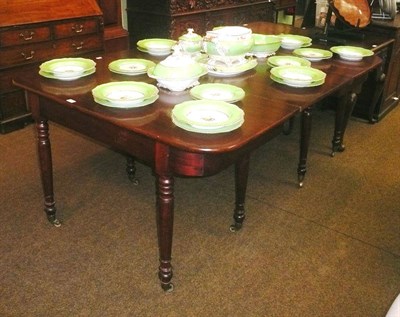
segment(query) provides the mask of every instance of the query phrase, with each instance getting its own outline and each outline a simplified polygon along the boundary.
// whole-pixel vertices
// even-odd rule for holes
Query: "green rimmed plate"
[[[330,50],[334,53],[338,54],[342,59],[350,61],[358,61],[362,60],[363,57],[366,57],[374,55],[374,52],[371,50],[359,47],[353,46],[335,46],[330,48]]]
[[[159,95],[157,95],[150,98],[144,100],[140,102],[138,102],[134,104],[124,104],[126,105],[117,104],[110,102],[110,101],[94,97],[94,100],[95,102],[107,107],[122,109],[127,109],[143,107],[151,104],[155,102],[159,97]]]
[[[175,105],[172,111],[172,115],[174,120],[185,125],[189,125],[194,128],[203,130],[214,129],[228,128],[232,126],[235,126],[240,122],[244,120],[244,111],[235,105],[223,101],[205,100],[195,100],[193,101],[188,101]]]
[[[241,120],[235,124],[225,127],[211,129],[207,129],[197,128],[179,121],[173,116],[172,117],[172,122],[177,126],[185,130],[192,132],[207,134],[212,134],[225,133],[230,132],[237,129],[243,124],[244,120]]]
[[[291,87],[297,88],[301,88],[314,87],[322,85],[325,81],[324,79],[322,80],[317,81],[313,82],[308,85],[305,86],[300,84],[300,85],[293,84],[289,84],[287,83],[282,79],[277,77],[272,74],[270,74],[270,78],[275,82]]]
[[[118,107],[132,107],[158,95],[158,89],[156,86],[141,82],[125,81],[120,82],[112,82],[99,85],[95,87],[92,91],[92,93],[95,99],[107,101],[111,105]]]
[[[195,87],[190,90],[190,95],[196,99],[201,99],[216,100],[223,101],[231,103],[239,101],[244,98],[245,94],[244,90],[241,88],[233,85],[216,83],[211,83],[209,84],[202,84]]]
[[[330,51],[321,49],[309,48],[301,48],[293,50],[293,54],[302,57],[310,61],[319,61],[325,59],[330,59],[333,55],[334,54]]]
[[[39,75],[40,75],[47,78],[60,80],[65,81],[70,81],[78,79],[95,73],[96,71],[96,69],[94,68],[89,70],[79,74],[79,75],[67,77],[63,76],[65,77],[56,76],[49,72],[46,72],[42,70],[39,70]]]
[[[177,41],[169,39],[157,38],[150,38],[152,39],[148,39],[138,40],[137,45],[138,49],[144,52],[146,52],[152,55],[159,56],[167,55],[171,53],[172,49],[172,48],[177,42]]]
[[[83,76],[88,73],[95,70],[96,63],[93,60],[84,58],[61,58],[43,62],[39,67],[40,71],[39,72],[42,76],[63,80],[71,80],[76,79]]]
[[[109,70],[115,73],[127,75],[138,75],[147,73],[147,71],[150,67],[154,67],[155,63],[149,60],[143,59],[138,59],[132,58],[130,59],[122,59],[116,60],[112,62],[108,65]]]
[[[267,59],[267,64],[272,67],[285,66],[310,66],[311,62],[306,59],[300,57],[292,56],[272,56]]]
[[[297,49],[297,48],[310,46],[312,42],[312,40],[310,37],[292,34],[280,34],[279,36],[281,39],[281,47],[285,49],[291,49],[289,50]]]
[[[324,83],[326,75],[325,73],[317,69],[311,67],[297,66],[281,66],[270,69],[271,77],[274,81],[280,80],[278,82],[294,87],[309,87],[320,84]]]

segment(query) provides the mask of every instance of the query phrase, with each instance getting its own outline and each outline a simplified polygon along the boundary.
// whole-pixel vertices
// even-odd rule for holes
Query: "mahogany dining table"
[[[171,263],[174,209],[174,178],[179,176],[192,177],[203,177],[213,175],[234,164],[235,169],[235,205],[233,215],[234,223],[231,227],[232,231],[240,230],[245,216],[245,200],[250,156],[253,151],[284,130],[287,124],[301,111],[302,117],[300,139],[299,182],[304,178],[311,124],[310,115],[313,106],[328,96],[339,96],[333,142],[333,152],[343,150],[343,137],[348,118],[351,112],[353,99],[360,84],[368,73],[380,64],[380,58],[373,56],[356,63],[346,63],[334,58],[319,65],[327,74],[325,83],[319,87],[293,88],[271,81],[265,60],[260,60],[254,69],[233,77],[216,77],[209,74],[201,78],[202,83],[220,82],[233,84],[242,87],[246,93],[244,99],[236,103],[244,112],[244,122],[241,127],[228,133],[208,134],[189,132],[178,127],[171,121],[171,111],[176,104],[192,99],[188,91],[176,93],[160,88],[159,98],[152,104],[145,107],[126,109],[119,109],[102,106],[94,101],[91,90],[99,84],[113,81],[132,80],[156,84],[155,80],[146,75],[132,76],[112,73],[107,67],[110,62],[117,59],[134,57],[152,59],[157,62],[159,59],[133,49],[124,51],[88,56],[97,62],[95,74],[72,81],[61,81],[42,77],[35,71],[13,79],[15,85],[25,90],[28,103],[36,126],[38,154],[44,197],[44,208],[48,220],[57,227],[61,224],[57,217],[53,185],[53,169],[49,130],[49,120],[102,143],[150,167],[154,172],[156,180],[156,203],[159,258],[159,278],[163,289],[170,292],[173,288],[172,279],[173,272]]]

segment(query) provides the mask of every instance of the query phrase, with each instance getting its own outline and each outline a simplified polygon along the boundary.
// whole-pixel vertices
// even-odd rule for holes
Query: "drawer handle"
[[[25,41],[28,41],[33,39],[33,35],[36,33],[32,31],[30,32],[26,31],[25,33],[21,33],[20,32],[19,37]]]
[[[81,50],[83,48],[84,42],[81,42],[78,44],[73,43],[72,45],[75,49],[76,50]]]
[[[33,59],[35,53],[34,51],[30,51],[30,54],[28,55],[23,52],[21,52],[21,54],[25,60],[29,60]]]
[[[76,25],[72,26],[72,30],[76,33],[81,33],[83,31],[84,27],[82,24],[74,24]]]

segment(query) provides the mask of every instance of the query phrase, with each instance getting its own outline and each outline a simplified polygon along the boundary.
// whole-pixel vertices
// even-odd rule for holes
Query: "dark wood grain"
[[[271,81],[269,77],[269,69],[262,60],[255,69],[231,78],[219,78],[209,75],[202,78],[202,82],[218,82],[234,84],[243,88],[246,93],[245,98],[236,104],[245,112],[245,123],[238,129],[229,133],[215,134],[204,134],[189,132],[174,125],[171,119],[171,111],[176,104],[191,99],[189,92],[173,93],[161,88],[159,99],[151,105],[142,108],[130,109],[116,109],[102,106],[94,102],[91,91],[95,86],[106,82],[122,80],[132,80],[131,77],[111,73],[108,69],[108,64],[117,58],[136,57],[150,58],[149,56],[135,51],[121,51],[103,55],[98,58],[91,56],[97,63],[95,74],[70,82],[64,82],[43,78],[35,71],[14,79],[15,84],[26,91],[34,120],[37,124],[40,165],[45,199],[45,209],[47,216],[52,223],[58,225],[53,194],[53,182],[50,141],[47,121],[52,121],[88,136],[136,159],[151,167],[154,172],[156,181],[157,223],[159,254],[159,277],[163,290],[170,291],[173,287],[171,282],[173,274],[171,262],[174,207],[174,177],[179,176],[199,177],[213,175],[233,164],[235,165],[235,202],[233,231],[240,229],[245,218],[245,200],[250,159],[252,151],[280,133],[284,124],[290,120],[300,111],[303,118],[300,140],[300,158],[302,181],[305,173],[309,139],[311,128],[311,110],[316,103],[331,95],[341,96],[337,109],[336,123],[334,134],[339,142],[335,146],[342,146],[344,133],[350,109],[349,101],[357,92],[357,88],[368,72],[378,66],[380,62],[379,58],[372,57],[351,67],[335,58],[324,66],[327,73],[327,79],[324,85],[318,87],[299,89],[284,86]],[[133,79],[154,84],[155,80],[143,75]]]

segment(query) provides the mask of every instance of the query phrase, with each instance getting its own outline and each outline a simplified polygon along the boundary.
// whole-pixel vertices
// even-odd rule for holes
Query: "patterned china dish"
[[[147,71],[150,67],[154,67],[155,63],[149,60],[143,59],[138,59],[133,58],[129,59],[119,59],[112,62],[108,65],[109,70],[115,73],[126,75],[138,75],[147,73]]]
[[[309,48],[298,48],[300,49],[295,49],[293,52],[294,55],[305,58],[306,59],[313,62],[320,61],[326,59],[330,59],[333,55],[334,54],[330,51],[321,49]]]
[[[151,67],[147,72],[148,76],[157,80],[159,86],[174,91],[181,91],[199,84],[198,79],[207,74],[207,67],[195,61],[187,55],[183,54],[179,49],[175,49],[174,53],[159,63],[155,67]]]
[[[208,69],[208,74],[219,77],[230,77],[239,75],[252,69],[256,67],[258,63],[257,59],[251,58],[242,58],[242,59],[235,61],[231,65],[227,65],[226,63],[212,59],[209,59],[205,64]]]
[[[281,38],[275,35],[269,35],[259,34],[253,33],[253,37],[254,43],[251,49],[250,53],[258,58],[264,58],[268,56],[272,55],[280,48],[281,44]]]
[[[96,64],[93,60],[84,58],[62,58],[58,59],[54,59],[43,63],[39,66],[39,74],[45,77],[50,78],[68,81],[69,80],[74,80],[94,73]]]
[[[338,54],[342,59],[349,61],[359,61],[363,59],[363,57],[366,57],[374,55],[374,52],[371,50],[359,47],[351,46],[335,46],[330,48],[330,50],[334,53]]]
[[[281,47],[288,50],[293,50],[298,48],[303,47],[311,46],[312,39],[308,37],[299,35],[289,34],[282,34],[278,36],[281,38]]]
[[[128,108],[137,107],[145,105],[145,101],[151,100],[155,100],[154,98],[158,96],[158,89],[153,85],[148,84],[143,82],[127,81],[122,81],[120,82],[112,82],[99,85],[95,87],[92,91],[93,96],[96,102],[108,106],[112,106],[120,108]]]
[[[207,100],[195,100],[193,101],[186,101],[179,104],[175,105],[172,111],[172,120],[174,124],[181,128],[192,132],[205,133],[209,134],[214,133],[225,133],[239,128],[244,123],[244,111],[237,106],[223,101]]]
[[[283,66],[310,66],[311,62],[306,59],[300,57],[292,56],[272,56],[267,59],[267,64],[272,67]]]
[[[271,79],[277,82],[293,87],[299,87],[297,88],[306,87],[311,87],[323,84],[325,80],[326,74],[319,70],[311,67],[299,66],[281,66],[270,69]]]
[[[151,55],[158,56],[163,56],[168,55],[172,52],[172,48],[175,44],[176,46],[177,41],[168,39],[157,38],[153,38],[151,39],[147,39],[139,40],[137,43],[138,50],[148,53]]]
[[[197,99],[216,100],[223,101],[231,103],[239,101],[244,98],[245,94],[244,90],[241,88],[233,85],[218,83],[211,83],[199,85],[195,87],[190,90],[190,94],[193,98]]]

